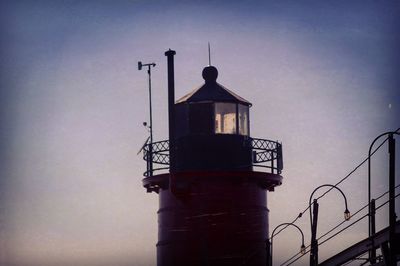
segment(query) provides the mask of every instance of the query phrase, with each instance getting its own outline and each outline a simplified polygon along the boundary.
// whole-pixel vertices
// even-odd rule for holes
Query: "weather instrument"
[[[137,153],[138,156],[142,151],[143,151],[145,147],[148,143],[150,138],[150,135],[145,141]]]
[[[139,71],[143,69],[143,67],[147,67],[148,78],[149,98],[149,124],[148,126],[150,134],[149,138],[143,146],[141,151],[149,140],[150,145],[151,144],[153,143],[153,135],[152,116],[152,105],[151,86],[151,67],[155,67],[156,65],[155,63],[151,63],[143,64],[140,60],[138,63],[138,69]],[[151,159],[152,157],[152,145],[149,146],[149,155]],[[151,176],[153,171],[152,169],[152,165],[151,163],[150,170],[150,171]]]
[[[143,64],[140,60],[138,63],[138,70],[142,70],[143,67],[148,66],[150,70],[150,67],[154,67],[157,65],[154,63]]]

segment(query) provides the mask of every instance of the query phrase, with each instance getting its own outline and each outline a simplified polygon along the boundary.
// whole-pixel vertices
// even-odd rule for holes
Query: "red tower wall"
[[[242,172],[213,172],[181,173],[171,178],[169,174],[149,177],[161,184],[159,192],[159,201],[160,207],[158,213],[159,234],[157,246],[157,260],[159,266],[182,265],[266,265],[265,241],[268,236],[268,215],[266,191],[268,184],[279,182],[282,178],[278,175],[249,171]]]

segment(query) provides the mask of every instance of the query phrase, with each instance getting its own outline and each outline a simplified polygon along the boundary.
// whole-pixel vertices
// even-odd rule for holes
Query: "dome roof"
[[[209,101],[216,102],[226,102],[239,103],[251,106],[250,102],[239,96],[218,83],[216,81],[218,74],[218,70],[213,66],[208,66],[203,69],[202,75],[205,81],[205,84],[182,97],[176,102],[177,104],[182,103],[188,102],[188,103]]]

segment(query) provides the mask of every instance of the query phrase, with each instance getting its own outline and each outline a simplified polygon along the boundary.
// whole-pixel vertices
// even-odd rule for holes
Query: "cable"
[[[380,209],[382,207],[387,204],[390,200],[387,200],[387,201],[377,207],[376,206],[376,210]],[[398,194],[393,198],[397,198],[400,194],[400,193]]]
[[[383,145],[388,139],[387,137],[371,154],[370,156],[369,156],[365,159],[359,164],[348,174],[333,186],[337,186],[340,184],[348,178],[356,171],[366,162],[367,162],[369,158],[373,156]],[[308,205],[306,209],[299,213],[298,216],[290,223],[294,223],[300,218],[301,218],[304,213],[310,208],[312,204],[310,205]],[[320,196],[316,198],[317,200],[321,198],[331,191],[334,188],[332,187],[329,189]],[[286,229],[289,225],[287,225],[278,231],[274,236],[275,237],[282,231]],[[396,133],[399,129],[400,131],[400,128],[396,130]]]
[[[368,216],[368,213],[363,216],[352,223],[331,236],[320,243],[319,246],[323,244],[334,237],[361,220]],[[306,251],[307,252],[302,255],[300,251],[282,263],[281,266],[286,264],[286,263],[290,262],[290,263],[286,265],[290,265],[302,257],[310,252],[310,250]],[[327,235],[336,229],[346,221],[341,222],[326,233],[318,238],[317,240],[319,240]],[[368,206],[368,204],[362,207],[351,216],[352,217],[354,216],[360,212]],[[389,200],[387,200],[387,201],[378,206],[375,210],[378,210],[389,202]],[[374,200],[378,200],[388,193],[390,191],[387,191],[383,193],[377,198]],[[290,261],[297,256],[301,254],[301,256],[292,261]],[[311,246],[312,245],[308,245],[307,244],[306,249]],[[400,194],[400,193],[395,196],[396,199]],[[396,188],[400,187],[400,184],[395,187]]]
[[[368,212],[367,214],[358,219],[349,225],[345,227],[336,233],[320,243],[319,244],[318,246],[324,245],[323,244],[336,236],[347,229],[366,217],[368,217]],[[388,203],[390,201],[388,200],[376,208],[377,211],[379,209]],[[288,264],[286,265],[290,265],[299,259],[306,254],[301,254],[303,255],[299,257],[295,260]],[[400,193],[395,196],[396,199],[400,194]],[[308,253],[307,251],[306,255]],[[281,265],[283,265],[282,263]]]
[[[389,191],[386,191],[386,192],[382,194],[377,198],[375,199],[376,201],[383,197],[385,195],[389,193]],[[399,185],[395,186],[395,189],[399,187],[400,187],[400,183]]]
[[[282,263],[281,266],[284,265],[286,264],[284,263],[286,263],[299,254],[300,254],[302,255],[301,256],[297,258],[288,264],[286,265],[290,265],[295,262],[299,259],[301,258],[310,252],[310,250],[306,252],[307,253],[302,254],[300,252],[295,255],[290,259]]]
[[[333,231],[341,225],[346,222],[348,222],[345,220],[341,222],[336,226],[334,227],[323,235],[318,238],[317,240],[319,240],[330,233],[331,232]],[[352,217],[359,213],[360,212],[367,207],[368,207],[369,204],[367,204],[365,205],[353,214],[350,216]],[[374,200],[379,200],[381,198],[385,195],[388,194],[389,191],[387,191],[382,194],[376,199]],[[395,187],[395,188],[400,187],[400,184]],[[377,208],[376,209],[377,211]]]
[[[343,228],[336,233],[331,236],[320,243],[319,242],[319,246],[320,246],[331,239],[339,234],[348,228],[352,226],[360,221],[364,218],[368,216],[369,215],[368,213],[364,215],[358,219],[347,226]]]
[[[366,162],[384,145],[388,139],[387,137],[386,139],[379,144],[377,148],[360,163],[351,171],[343,178],[337,182],[334,186],[336,187],[340,184],[347,179],[355,172]],[[306,209],[299,213],[297,217],[290,223],[294,224],[298,219],[302,217],[305,212],[309,210],[312,204],[309,204]],[[328,234],[337,228],[345,222],[343,221],[332,229],[319,238],[317,239],[320,239]],[[329,189],[320,196],[315,199],[320,199],[330,192],[334,187],[332,187]],[[289,226],[290,225],[287,225],[277,232],[274,236],[275,237]],[[351,216],[353,216],[358,213],[363,209],[370,205],[369,204],[369,203],[363,207],[355,213]],[[282,265],[289,261],[300,253],[300,252],[296,254],[291,258],[280,265]],[[376,199],[375,200],[379,199],[388,193],[388,191],[387,191]],[[308,253],[310,252],[308,250],[307,252],[295,260],[296,261],[303,256]],[[400,129],[399,127],[395,132],[398,132]],[[309,245],[305,248],[307,248],[311,245]],[[364,215],[361,219],[365,217]],[[399,185],[394,188],[396,188],[400,185]],[[292,263],[288,264],[289,265]]]
[[[344,220],[324,234],[317,239],[318,240],[319,240],[327,235],[333,231],[346,222],[348,221]],[[352,217],[359,213],[360,212],[367,207],[368,207],[368,204],[364,206],[352,215],[350,216]]]
[[[354,222],[345,228],[338,232],[334,235],[320,243],[319,245],[321,245],[335,236],[361,220],[367,216],[369,215],[367,214]],[[330,230],[322,236],[317,239],[319,240],[331,232],[339,226],[345,222],[343,221],[338,225],[334,227],[334,228]],[[302,253],[300,251],[293,256],[281,264],[282,265],[290,261],[295,257],[300,254]],[[289,265],[296,261],[311,251],[309,249],[307,252],[303,254],[295,260],[288,264],[286,265]],[[352,217],[359,213],[362,209],[363,210],[367,205],[361,208],[352,215]],[[376,200],[380,199],[381,198],[389,192],[387,191],[380,195]],[[389,200],[387,201],[376,208],[376,210],[377,210],[389,202]],[[395,187],[395,188],[400,187],[400,184]],[[395,196],[395,198],[400,195],[400,192],[399,194]],[[310,245],[309,244],[306,248],[310,247]]]
[[[369,157],[368,155],[366,159],[365,159],[358,165],[347,175],[334,185],[335,186],[337,186],[345,180],[352,174],[360,167],[379,150],[388,139],[390,137],[387,137],[371,154]],[[317,198],[317,200],[323,197],[324,196],[334,188],[332,186],[331,188],[327,190],[327,191]],[[400,128],[395,131],[396,132],[400,130]]]
[[[369,215],[367,214],[363,216],[359,219],[354,222],[348,226],[342,229],[336,233],[319,244],[320,245],[321,245],[334,237],[345,230],[359,221]],[[382,204],[375,209],[376,210],[380,209],[382,207],[388,203],[390,201],[388,200]],[[400,194],[400,193],[395,196],[396,199]]]
[[[368,216],[368,214],[367,214],[363,216],[352,223],[346,227],[339,231],[335,234],[325,240],[319,244],[317,245],[320,246],[337,235],[338,234],[342,232],[351,226],[358,222],[364,218]],[[305,254],[301,254],[303,255],[299,257],[287,264],[287,266],[292,264],[302,257],[307,254],[307,253]],[[284,265],[287,261],[285,261],[285,262],[280,265]]]

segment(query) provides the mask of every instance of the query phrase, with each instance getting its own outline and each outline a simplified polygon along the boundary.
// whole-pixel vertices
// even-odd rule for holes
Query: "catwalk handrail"
[[[276,141],[266,140],[267,139],[253,138],[249,137],[245,144],[246,146],[251,148],[252,156],[252,161],[251,166],[257,167],[261,167],[264,169],[268,169],[272,173],[280,174],[283,168],[282,148],[282,144]],[[143,175],[148,177],[152,171],[168,170],[170,164],[169,149],[169,140],[164,140],[146,144],[143,149],[143,158],[147,163],[147,168]],[[247,165],[239,167],[249,167]],[[156,164],[155,168],[152,164]]]
[[[365,163],[367,162],[369,158],[373,156],[387,141],[389,139],[387,138],[381,142],[378,146],[379,147],[375,148],[373,152],[360,163],[351,171],[344,177],[338,181],[335,185],[336,186],[337,186],[346,180],[355,172]],[[297,221],[298,219],[302,217],[304,213],[308,211],[311,206],[310,203],[306,208],[297,215],[291,222],[292,223],[298,222]],[[333,188],[330,188],[320,196],[316,198],[318,200],[323,197],[327,194],[333,190]],[[276,236],[282,231],[286,229],[286,227],[285,227],[281,229],[280,229],[275,236]],[[396,130],[396,131],[397,132],[399,129]]]
[[[322,239],[335,230],[345,222],[343,221],[341,222],[325,233],[318,238],[317,241],[322,240],[319,244],[319,246],[323,245],[323,244],[336,236],[352,226],[368,216],[368,213],[367,213],[353,222],[332,235],[323,240]],[[310,248],[310,244],[305,247],[306,251],[303,255],[301,252],[298,252],[288,259],[279,265],[281,265],[281,266],[285,265],[287,266],[292,264],[311,251],[307,248]],[[353,214],[352,213],[351,217],[357,216],[355,215],[359,213],[367,207],[368,207],[368,202],[367,204],[363,206]],[[385,205],[389,203],[389,200],[385,201],[381,205],[377,206],[375,210],[379,210],[381,208]],[[386,195],[390,191],[386,191],[378,197],[377,196],[376,200],[382,199],[381,198]],[[395,197],[396,199],[399,195],[400,197],[400,192]],[[395,188],[396,188],[400,187],[399,183]]]

